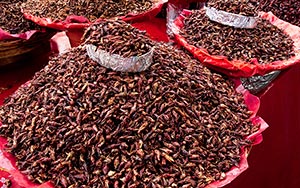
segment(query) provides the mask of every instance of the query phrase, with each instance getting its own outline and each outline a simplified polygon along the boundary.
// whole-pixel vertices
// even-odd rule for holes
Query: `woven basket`
[[[8,40],[4,40],[0,41],[0,66],[4,66],[10,64],[18,62],[33,56],[35,54],[45,53],[45,51],[42,47],[46,44],[44,43],[49,43],[49,41],[56,32],[52,31],[48,31],[50,32],[38,32],[34,34],[33,35],[30,39],[26,40],[17,38],[17,39]]]

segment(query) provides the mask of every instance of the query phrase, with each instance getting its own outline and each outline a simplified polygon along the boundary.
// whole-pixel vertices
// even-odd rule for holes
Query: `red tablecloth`
[[[261,107],[258,115],[260,116],[268,123],[269,127],[263,134],[264,140],[261,144],[254,147],[248,158],[249,168],[229,185],[225,188],[300,188],[300,145],[299,147],[300,140],[300,89],[299,85],[300,81],[300,64],[283,73],[279,79],[275,82],[273,87],[261,98]]]

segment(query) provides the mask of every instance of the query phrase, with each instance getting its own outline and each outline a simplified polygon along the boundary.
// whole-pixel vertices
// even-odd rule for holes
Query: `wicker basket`
[[[45,46],[45,43],[49,43],[49,41],[56,32],[52,31],[46,32],[36,32],[30,39],[26,40],[17,38],[17,39],[8,40],[4,40],[0,41],[0,66],[4,66],[10,64],[26,59],[29,57],[31,57],[35,54],[45,53],[45,49],[43,49],[43,46]]]

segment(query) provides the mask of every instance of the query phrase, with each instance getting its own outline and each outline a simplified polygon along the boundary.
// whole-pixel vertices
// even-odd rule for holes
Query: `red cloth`
[[[0,177],[7,177],[7,172],[12,177],[8,177],[14,182],[15,186],[12,186],[12,188],[24,187],[25,188],[29,187],[44,188],[50,188],[53,186],[49,182],[39,185],[31,183],[20,171],[18,171],[15,165],[15,160],[13,156],[5,152],[4,152],[6,141],[4,138],[0,137],[0,169],[4,169],[0,171]],[[247,137],[247,139],[252,140],[254,145],[261,143],[262,139],[262,135],[261,134],[268,126],[260,117],[256,116],[259,106],[260,102],[258,98],[252,95],[247,91],[238,83],[237,92],[243,93],[245,101],[249,109],[249,110],[253,111],[252,120],[254,124],[260,124],[260,130],[257,132]],[[242,147],[241,160],[238,167],[234,167],[228,172],[226,172],[226,178],[222,180],[211,183],[208,187],[213,188],[221,187],[229,183],[237,177],[248,168],[247,157],[250,151],[243,148]],[[1,122],[0,125],[1,127]]]
[[[23,187],[51,187],[51,184],[46,183],[40,186],[31,183],[14,167],[15,162],[12,156],[4,152],[5,155],[1,155],[1,149],[4,149],[5,139],[1,138],[0,141],[0,161],[3,161],[0,164],[0,168],[4,169],[2,172],[0,169],[0,177],[5,175],[9,172],[14,183],[17,183],[13,188],[20,186]],[[262,126],[259,131],[247,137],[252,140],[254,145],[259,144],[262,140],[261,132],[265,130],[268,126],[260,117],[256,116],[256,114],[259,108],[260,102],[258,98],[252,95],[242,87],[240,82],[236,80],[237,90],[238,92],[243,93],[245,101],[249,109],[249,110],[253,111],[252,121],[256,124],[258,123]],[[138,28],[147,30],[153,39],[167,41],[168,39],[165,32],[166,30],[166,23],[162,24],[162,21],[155,19],[150,22],[145,22],[135,23],[134,26]],[[249,151],[242,149],[241,159],[239,167],[233,167],[230,171],[226,173],[226,178],[221,181],[217,181],[209,185],[211,188],[223,186],[229,183],[238,176],[244,171],[248,168],[247,158]],[[17,88],[15,86],[14,88],[0,96],[0,100],[9,95]],[[28,77],[26,77],[19,83],[25,82]],[[156,24],[160,22],[161,24]],[[6,84],[10,82],[6,82]],[[16,85],[19,86],[19,84]]]
[[[24,17],[27,19],[31,20],[39,25],[50,28],[61,30],[78,29],[82,29],[88,27],[91,23],[88,19],[83,16],[69,15],[65,20],[57,21],[53,21],[49,18],[43,18],[37,17],[27,13],[24,13]],[[149,10],[145,12],[137,14],[129,13],[128,15],[119,17],[120,18],[125,21],[137,21],[146,19],[154,17],[159,13],[163,5],[163,4],[167,2],[167,0],[159,0],[153,5],[152,9]]]
[[[168,37],[165,33],[164,31],[166,31],[166,24],[165,20],[157,18],[152,18],[151,20],[147,20],[133,23],[132,26],[133,26],[141,30],[146,30],[149,35],[151,39],[158,41],[168,42],[169,41]]]
[[[271,126],[263,133],[264,139],[263,143],[254,147],[251,152],[248,160],[250,168],[243,173],[225,188],[300,188],[300,180],[299,176],[300,172],[300,149],[299,145],[300,139],[300,118],[299,114],[300,110],[300,90],[299,86],[300,80],[300,65],[298,64],[283,72],[270,89],[261,99],[261,106],[258,113]]]
[[[137,21],[131,24],[135,27],[141,30],[143,30],[147,31],[147,32],[153,40],[160,41],[168,42],[168,37],[162,32],[160,31],[165,31],[166,29],[166,24],[164,20],[163,19],[155,18],[154,16],[154,18],[143,20],[145,21]],[[72,47],[76,47],[80,45],[81,41],[81,39],[84,33],[84,29],[71,29],[66,32],[66,33],[70,40],[71,45]],[[156,28],[157,29],[152,29],[152,28]]]
[[[185,17],[193,13],[188,10],[183,10],[181,14],[174,22],[173,26],[172,31],[175,35],[175,38],[178,43],[189,51],[197,58],[207,66],[219,72],[221,72],[230,76],[239,77],[249,77],[255,75],[263,75],[267,73],[271,72],[275,70],[281,70],[287,68],[300,62],[300,28],[284,21],[276,17],[271,13],[261,13],[261,17],[267,20],[272,24],[276,26],[281,29],[291,37],[294,42],[295,50],[295,56],[287,60],[282,61],[278,61],[272,62],[268,64],[259,64],[257,59],[252,59],[250,63],[239,60],[235,60],[229,61],[226,57],[222,56],[212,55],[208,53],[206,49],[196,47],[192,45],[188,44],[184,37],[179,34],[180,29],[184,26],[183,22]]]
[[[254,147],[251,152],[248,158],[249,168],[231,183],[224,187],[229,188],[296,188],[300,187],[300,180],[299,176],[300,172],[300,147],[298,146],[300,141],[300,118],[299,114],[300,110],[300,89],[298,85],[300,82],[300,65],[297,65],[282,73],[279,79],[275,82],[273,87],[261,98],[261,105],[258,113],[263,119],[267,121],[270,126],[264,133],[264,142]],[[13,69],[1,69],[0,74],[0,102],[9,95],[21,85],[30,79],[33,75],[45,62],[37,61],[27,61],[20,67]],[[0,170],[0,177],[8,177],[8,173]],[[164,34],[153,27],[157,36]],[[2,92],[2,87],[9,88]],[[15,183],[13,183],[14,188],[18,188]],[[157,27],[163,24],[163,20]],[[0,187],[2,186],[0,182]]]
[[[36,33],[42,33],[46,31],[44,29],[40,31],[36,30],[33,30],[27,31],[23,33],[15,34],[11,34],[7,32],[0,28],[0,41],[3,40],[19,39],[23,39],[28,40]]]

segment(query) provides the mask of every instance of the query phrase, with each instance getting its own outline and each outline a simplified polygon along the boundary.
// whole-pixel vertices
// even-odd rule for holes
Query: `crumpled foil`
[[[250,17],[237,14],[235,14],[220,10],[215,9],[217,8],[210,7],[206,7],[205,5],[206,14],[212,22],[213,21],[220,23],[224,25],[232,26],[238,28],[255,28],[257,24],[257,17]]]
[[[167,22],[166,24],[167,28],[167,31],[166,31],[168,35],[169,36],[173,37],[173,34],[171,28],[173,27],[172,25],[177,16],[178,16],[183,9],[184,8],[179,5],[178,6],[174,4],[170,3],[168,3],[167,6],[167,14],[166,18]]]
[[[97,47],[91,44],[86,44],[88,45],[85,45],[88,56],[92,59],[100,64],[100,65],[113,70],[115,71],[126,72],[141,72],[146,70],[151,65],[153,61],[153,57],[154,47],[148,52],[140,56],[135,56],[127,58],[125,58],[121,56],[116,54],[112,54],[103,50],[97,50]]]
[[[274,71],[262,76],[254,76],[247,78],[241,78],[242,85],[253,94],[257,94],[261,92],[269,86],[272,82],[281,72],[282,71]]]

